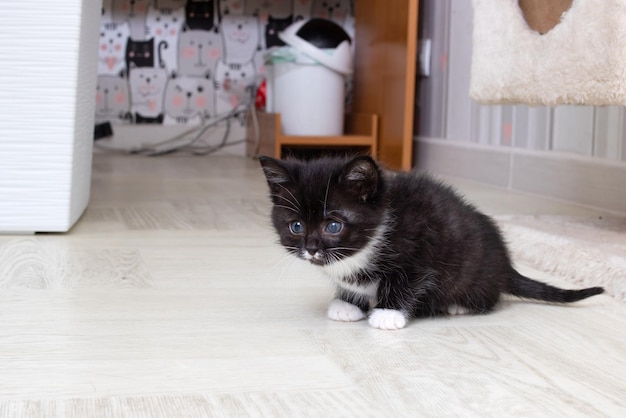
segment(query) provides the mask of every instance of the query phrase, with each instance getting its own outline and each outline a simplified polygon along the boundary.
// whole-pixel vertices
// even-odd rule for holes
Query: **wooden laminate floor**
[[[326,319],[326,307],[332,296],[332,287],[310,265],[284,257],[269,226],[266,186],[256,162],[238,157],[168,157],[151,158],[96,154],[94,164],[92,199],[86,214],[70,233],[27,236],[0,236],[0,417],[223,417],[256,416],[279,417],[549,416],[626,417],[626,306],[604,295],[567,307],[508,300],[494,313],[484,316],[458,316],[415,321],[401,331],[372,330],[365,321],[339,324]],[[589,211],[556,202],[462,182],[454,183],[487,213],[583,213]],[[564,283],[520,265],[522,271],[556,283]]]

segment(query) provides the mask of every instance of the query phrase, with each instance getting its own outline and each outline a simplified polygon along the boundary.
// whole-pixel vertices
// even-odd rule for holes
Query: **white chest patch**
[[[372,301],[376,300],[377,293],[379,282],[377,281],[369,283],[366,285],[360,285],[347,283],[343,281],[339,281],[333,280],[335,284],[343,289],[364,297]]]
[[[353,255],[323,266],[322,268],[326,275],[328,275],[337,286],[356,294],[364,296],[371,300],[375,299],[379,283],[378,279],[362,285],[354,283],[353,277],[361,272],[366,272],[371,269],[385,241],[385,235],[388,227],[386,221],[379,226],[374,235],[366,246]]]

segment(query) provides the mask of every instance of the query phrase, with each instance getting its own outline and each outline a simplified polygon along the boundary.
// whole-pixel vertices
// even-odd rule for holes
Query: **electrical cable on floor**
[[[150,156],[155,156],[167,154],[180,151],[193,150],[195,144],[202,140],[208,130],[216,126],[222,122],[226,122],[226,129],[219,144],[216,146],[212,147],[208,145],[206,147],[211,149],[211,153],[223,148],[227,142],[230,129],[231,119],[237,116],[240,107],[236,107],[226,115],[210,121],[206,124],[199,127],[199,131],[195,136],[190,139],[176,137],[151,146],[146,147],[139,152],[134,152],[135,154],[139,153]],[[175,143],[180,139],[186,139],[184,143],[180,144]]]
[[[254,103],[250,108],[251,117],[254,131],[254,145],[253,147],[254,151],[253,155],[258,156],[260,149],[260,130],[256,108]]]
[[[231,130],[232,119],[237,118],[242,112],[251,111],[255,135],[255,147],[258,153],[260,131],[253,98],[254,88],[250,86],[246,91],[248,96],[244,102],[236,106],[229,112],[207,121],[203,124],[193,127],[173,137],[154,144],[144,144],[138,147],[130,148],[118,148],[105,145],[100,141],[93,143],[96,148],[109,152],[125,154],[152,156],[158,156],[178,152],[184,152],[199,156],[205,156],[216,152],[224,148],[240,144],[246,142],[246,138],[228,142],[228,137]],[[217,145],[201,144],[202,140],[209,129],[213,128],[223,122],[226,122],[225,131],[220,141]]]

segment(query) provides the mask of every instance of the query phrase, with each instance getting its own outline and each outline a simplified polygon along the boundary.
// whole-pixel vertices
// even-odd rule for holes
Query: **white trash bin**
[[[342,28],[333,22],[322,19],[312,19],[308,21],[299,21],[287,28],[280,36],[289,46],[274,48],[268,51],[265,58],[267,74],[267,111],[281,114],[281,129],[285,135],[304,136],[338,136],[343,134],[345,106],[345,76],[352,73],[352,57],[349,37]],[[312,33],[321,33],[322,39],[317,38],[313,40],[317,46],[300,36]]]

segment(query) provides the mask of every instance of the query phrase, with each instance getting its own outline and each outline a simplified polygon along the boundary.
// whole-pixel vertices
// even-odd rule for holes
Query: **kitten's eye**
[[[291,232],[295,235],[300,235],[304,233],[304,228],[303,224],[299,221],[294,221],[289,224],[289,228]]]
[[[343,228],[343,224],[340,222],[334,221],[332,221],[327,224],[325,230],[329,233],[333,234],[337,234],[341,232]]]

